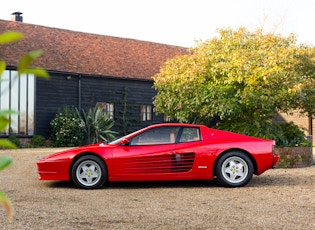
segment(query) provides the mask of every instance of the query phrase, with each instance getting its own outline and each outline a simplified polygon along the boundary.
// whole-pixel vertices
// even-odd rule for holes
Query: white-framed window
[[[109,116],[110,119],[114,119],[114,103],[102,102],[98,102],[97,105],[98,107],[102,108],[102,111]]]
[[[34,130],[35,98],[35,76],[32,74],[21,74],[19,77],[17,71],[13,70],[5,70],[0,77],[0,110],[12,110],[16,112],[16,113],[10,115],[9,120],[10,120],[9,125],[5,130],[1,130],[0,135],[1,136],[15,135],[20,136],[34,136]]]
[[[152,120],[152,105],[141,105],[140,108],[140,121],[148,121]]]

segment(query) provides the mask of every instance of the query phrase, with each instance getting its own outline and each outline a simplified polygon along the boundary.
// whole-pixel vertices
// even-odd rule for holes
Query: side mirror
[[[129,145],[129,140],[126,138],[125,138],[121,141],[121,145],[125,145],[125,146]]]

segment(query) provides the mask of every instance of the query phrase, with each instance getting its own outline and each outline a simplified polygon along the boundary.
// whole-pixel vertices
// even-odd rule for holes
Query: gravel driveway
[[[279,229],[315,229],[315,166],[305,168],[287,169],[272,169],[259,176],[254,176],[252,180],[245,188],[221,188],[216,181],[132,183],[112,183],[100,190],[81,190],[74,187],[72,183],[66,182],[38,181],[36,162],[39,158],[63,149],[23,149],[21,150],[0,150],[0,155],[11,155],[14,159],[14,163],[8,168],[0,172],[0,188],[10,197],[15,209],[15,214],[11,223],[6,220],[4,210],[0,208],[0,229],[122,229]]]

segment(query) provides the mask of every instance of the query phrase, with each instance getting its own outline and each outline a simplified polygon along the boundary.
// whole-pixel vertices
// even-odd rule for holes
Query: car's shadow
[[[218,180],[214,180],[210,181],[155,181],[135,182],[122,182],[108,183],[106,187],[113,189],[130,188],[134,189],[155,188],[195,188],[200,187],[198,188],[207,187],[217,187],[222,186],[216,181]]]
[[[135,189],[158,188],[192,188],[196,187],[203,188],[209,188],[224,187],[215,179],[207,181],[208,180],[194,181],[196,180],[190,181],[154,181],[132,182],[107,182],[103,188],[118,189],[124,188],[127,189]],[[305,183],[313,183],[308,181],[306,181],[301,178],[292,178],[292,175],[279,174],[277,175],[269,175],[253,176],[252,180],[244,187],[271,187],[275,186],[282,187],[290,186],[305,185]],[[69,181],[54,181],[52,182],[46,182],[46,186],[53,188],[60,188],[71,189],[76,188],[73,182]]]
[[[127,189],[135,189],[156,188],[183,188],[204,187],[222,187],[217,181],[216,179],[209,181],[158,181],[154,181],[132,182],[107,182],[103,188],[118,189],[124,188]],[[76,188],[76,187],[72,181],[54,181],[46,183],[48,184],[45,185],[52,188],[60,188],[71,189]]]

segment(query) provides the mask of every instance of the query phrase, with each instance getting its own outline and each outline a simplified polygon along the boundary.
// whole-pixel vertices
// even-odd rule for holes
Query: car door
[[[203,142],[202,137],[201,131],[199,127],[182,127],[178,136],[176,148],[172,152],[175,157],[176,161],[176,169],[178,173],[177,175],[178,179],[207,179],[211,177],[212,173],[211,174],[210,160],[209,149],[205,147]]]
[[[173,152],[176,148],[176,139],[179,132],[180,128],[176,126],[168,126],[164,127],[156,127],[139,134],[129,140],[127,145],[119,146],[113,151],[113,180],[124,180],[128,181],[137,180],[171,180],[176,179],[177,172],[174,168],[176,160]]]

